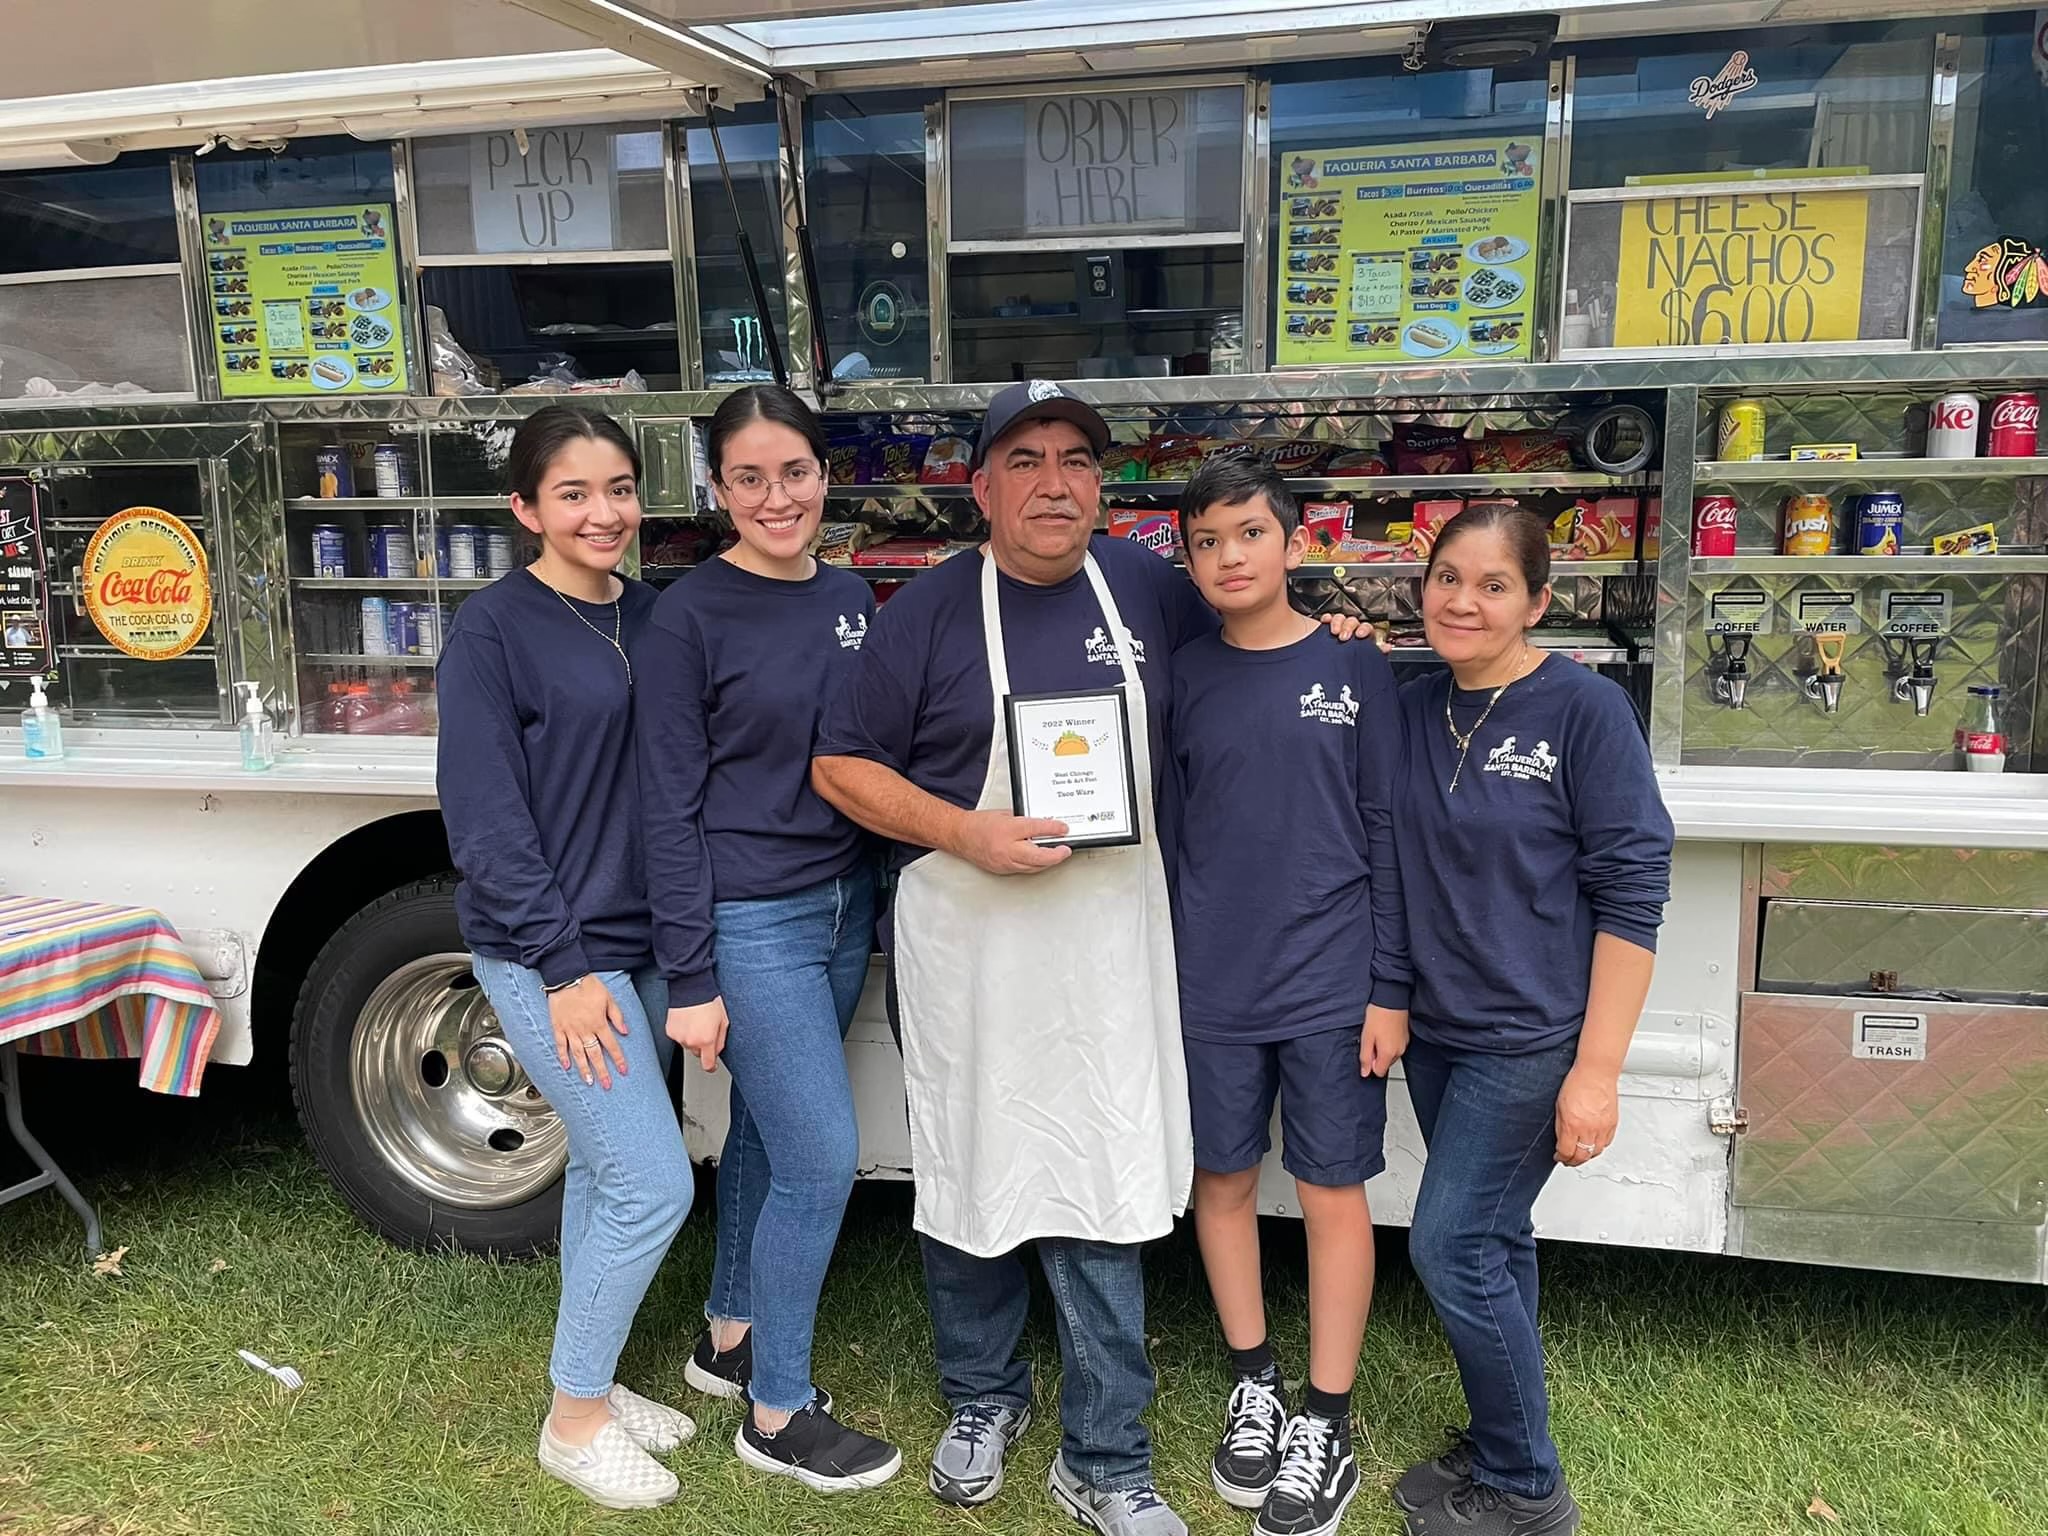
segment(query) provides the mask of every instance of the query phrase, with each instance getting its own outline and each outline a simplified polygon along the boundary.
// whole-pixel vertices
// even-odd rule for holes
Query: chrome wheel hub
[[[561,1176],[568,1147],[563,1125],[520,1067],[472,970],[468,954],[425,956],[398,969],[375,989],[357,1017],[351,1052],[351,1088],[358,1117],[383,1160],[408,1183],[440,1204],[476,1209],[502,1208],[532,1198]]]

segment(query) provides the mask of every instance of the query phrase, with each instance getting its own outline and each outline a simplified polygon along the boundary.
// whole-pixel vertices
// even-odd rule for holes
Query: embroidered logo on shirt
[[[1116,646],[1109,639],[1103,626],[1097,626],[1086,642],[1087,662],[1115,667],[1120,666]],[[1146,661],[1144,643],[1133,635],[1129,630],[1124,630],[1124,640],[1130,649],[1134,663],[1143,665]]]
[[[868,630],[868,618],[866,614],[857,615],[857,623],[850,623],[847,617],[841,614],[834,629],[841,648],[857,650],[861,649]]]
[[[1540,740],[1531,752],[1517,752],[1517,737],[1509,736],[1490,751],[1481,771],[1519,780],[1540,780],[1546,784],[1551,783],[1559,762],[1546,740]]]
[[[1316,682],[1307,693],[1299,696],[1300,718],[1317,720],[1331,725],[1355,727],[1360,706],[1348,684],[1342,686],[1339,696],[1334,699],[1327,696],[1322,684]]]

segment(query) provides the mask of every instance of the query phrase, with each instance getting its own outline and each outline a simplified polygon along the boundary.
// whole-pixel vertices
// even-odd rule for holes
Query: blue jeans
[[[723,1061],[731,1077],[729,1129],[717,1172],[718,1228],[708,1317],[753,1323],[752,1399],[767,1409],[794,1413],[812,1398],[810,1367],[816,1309],[858,1163],[859,1135],[843,1043],[868,970],[874,930],[874,885],[866,864],[853,872],[781,897],[714,904],[716,973],[730,1023]]]
[[[667,1014],[667,985],[655,970],[599,973],[630,1029],[619,1042],[629,1068],[622,1077],[614,1066],[609,1090],[560,1065],[540,975],[514,963],[477,955],[472,968],[519,1063],[565,1124],[569,1147],[563,1198],[561,1244],[562,1289],[549,1372],[556,1390],[577,1398],[603,1397],[612,1387],[617,1360],[648,1286],[691,1207],[692,1173],[664,1070],[672,1047],[655,1023]]]
[[[1094,1489],[1118,1491],[1151,1483],[1151,1441],[1140,1417],[1152,1399],[1155,1380],[1146,1354],[1141,1246],[1043,1237],[1034,1243],[1055,1304],[1063,1367],[1060,1407],[1063,1456],[1071,1470]],[[1021,1249],[994,1259],[979,1258],[920,1234],[942,1392],[954,1411],[976,1401],[1021,1408],[1031,1401],[1031,1368],[1017,1353],[1027,1314],[1029,1286]]]
[[[1402,1060],[1409,1092],[1428,1151],[1409,1237],[1409,1256],[1449,1337],[1470,1410],[1474,1481],[1514,1494],[1543,1499],[1557,1486],[1561,1466],[1549,1430],[1543,1354],[1537,1319],[1538,1273],[1531,1209],[1554,1169],[1556,1098],[1576,1058],[1577,1039],[1544,1050],[1515,1054],[1445,1049],[1413,1037]]]

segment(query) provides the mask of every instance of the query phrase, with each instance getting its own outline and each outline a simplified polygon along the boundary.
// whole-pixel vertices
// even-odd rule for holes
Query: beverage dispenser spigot
[[[1709,671],[1712,675],[1712,693],[1714,698],[1731,709],[1740,710],[1746,707],[1746,692],[1749,675],[1748,659],[1752,637],[1744,634],[1724,634],[1709,637]]]
[[[1825,714],[1836,714],[1839,710],[1844,682],[1843,659],[1846,646],[1846,636],[1838,633],[1812,635],[1815,670],[1803,678],[1802,687],[1807,697],[1820,703]]]
[[[1934,657],[1939,642],[1937,637],[1902,637],[1896,649],[1887,641],[1886,646],[1893,678],[1893,693],[1896,700],[1911,703],[1917,718],[1929,716],[1937,681],[1933,666]]]

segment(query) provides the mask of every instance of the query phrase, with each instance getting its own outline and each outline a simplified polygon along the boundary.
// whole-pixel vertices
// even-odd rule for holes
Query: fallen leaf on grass
[[[864,1348],[860,1343],[851,1343],[849,1346],[850,1350],[856,1355],[864,1358],[865,1353]]]
[[[149,1454],[158,1450],[158,1443],[154,1441],[147,1441],[136,1444],[131,1447],[131,1454]]]
[[[1841,1518],[1836,1510],[1821,1497],[1817,1493],[1810,1502],[1806,1512],[1810,1516],[1832,1524],[1839,1524]]]
[[[109,1253],[104,1253],[96,1257],[92,1266],[94,1275],[102,1277],[119,1277],[123,1275],[122,1262],[129,1251],[129,1247],[125,1245]]]
[[[209,1273],[216,1274],[227,1271],[230,1267],[224,1259],[216,1257],[209,1266]]]

